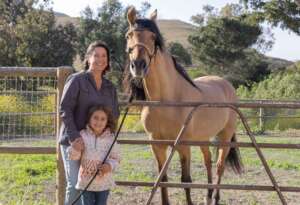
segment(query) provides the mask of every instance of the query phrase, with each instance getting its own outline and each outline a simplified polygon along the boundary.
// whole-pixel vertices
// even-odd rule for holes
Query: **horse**
[[[138,18],[135,8],[131,6],[127,13],[127,19],[129,26],[126,36],[127,40],[127,51],[129,58],[129,64],[127,71],[130,77],[125,78],[128,84],[131,77],[136,83],[131,84],[132,88],[139,93],[135,97],[141,99],[153,101],[168,102],[172,101],[181,102],[237,102],[237,98],[235,90],[231,84],[223,78],[215,76],[206,76],[191,80],[185,71],[166,50],[162,36],[156,24],[157,13],[156,9],[149,18]],[[200,141],[208,141],[213,137],[217,137],[220,142],[237,142],[235,134],[236,130],[237,114],[229,108],[197,108],[185,132],[182,137],[182,140]],[[159,140],[175,140],[186,118],[192,109],[191,107],[157,107],[143,106],[141,113],[141,118],[144,128],[150,139]],[[218,156],[216,164],[216,179],[213,184],[220,184],[223,173],[225,169],[225,162],[229,162],[233,170],[237,173],[242,173],[242,165],[240,153],[237,147],[218,146]],[[179,146],[176,150],[179,155],[182,175],[181,182],[192,182],[190,171],[191,150],[189,146]],[[151,148],[157,162],[159,171],[161,170],[166,160],[168,146],[164,145],[152,144]],[[202,152],[207,173],[207,180],[208,184],[212,184],[212,170],[211,153],[208,146],[200,146]],[[205,205],[215,205],[219,204],[220,194],[218,189],[208,189],[205,199]],[[161,187],[161,199],[163,205],[169,205],[168,193],[166,187]],[[191,197],[190,188],[185,188],[187,204],[192,205],[193,203]],[[167,173],[162,178],[162,182],[167,182]]]

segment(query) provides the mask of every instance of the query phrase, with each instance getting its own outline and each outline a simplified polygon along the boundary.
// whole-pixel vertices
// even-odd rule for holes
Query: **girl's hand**
[[[84,150],[84,142],[82,138],[83,137],[78,137],[80,138],[77,138],[72,142],[71,143],[72,148],[80,152]]]
[[[112,171],[112,168],[110,164],[106,163],[102,164],[104,165],[100,165],[99,172],[100,175],[106,175],[104,174],[108,173]]]

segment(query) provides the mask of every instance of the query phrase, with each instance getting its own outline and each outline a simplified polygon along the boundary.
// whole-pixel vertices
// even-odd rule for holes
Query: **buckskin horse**
[[[151,14],[150,19],[145,19],[137,18],[136,10],[132,7],[128,10],[127,17],[129,25],[128,31],[126,35],[127,41],[127,50],[129,57],[128,73],[134,79],[139,79],[141,83],[140,87],[133,85],[146,100],[166,102],[174,101],[179,102],[237,102],[237,98],[233,86],[226,80],[216,76],[206,76],[191,80],[183,69],[168,52],[164,46],[164,42],[156,23],[157,12],[155,11]],[[220,142],[237,142],[235,137],[237,116],[235,112],[229,108],[198,108],[194,114],[181,140],[203,141],[207,141],[216,136]],[[143,106],[141,117],[145,130],[149,135],[151,139],[158,140],[175,140],[187,116],[192,109],[191,107],[155,107]],[[229,164],[236,173],[242,173],[242,164],[240,158],[239,151],[237,147],[218,146],[218,156],[216,164],[216,178],[213,184],[220,184],[225,167],[225,161]],[[179,146],[177,150],[180,158],[182,173],[181,182],[192,182],[190,172],[190,166],[191,152],[189,146]],[[168,145],[163,145],[153,144],[151,147],[158,164],[158,168],[160,172],[166,160]],[[212,172],[211,153],[208,146],[201,146],[200,148],[203,154],[204,162],[207,172],[207,182],[212,185]],[[220,197],[219,189],[208,189],[207,195],[205,199],[207,205],[218,205]],[[167,188],[161,187],[162,205],[170,205],[168,197]],[[192,204],[190,188],[185,188],[187,203]],[[167,182],[167,174],[165,174],[161,180]]]

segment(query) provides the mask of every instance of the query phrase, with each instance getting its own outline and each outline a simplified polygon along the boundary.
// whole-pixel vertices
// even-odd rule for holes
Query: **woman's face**
[[[107,68],[108,64],[108,58],[107,53],[105,49],[106,48],[100,47],[96,47],[89,57],[88,59],[89,65],[89,69],[92,71],[101,72],[101,73]]]

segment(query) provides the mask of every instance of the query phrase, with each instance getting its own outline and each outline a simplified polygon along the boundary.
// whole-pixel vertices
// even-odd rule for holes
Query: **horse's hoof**
[[[207,197],[204,197],[204,204],[207,205],[212,205],[212,199]]]

